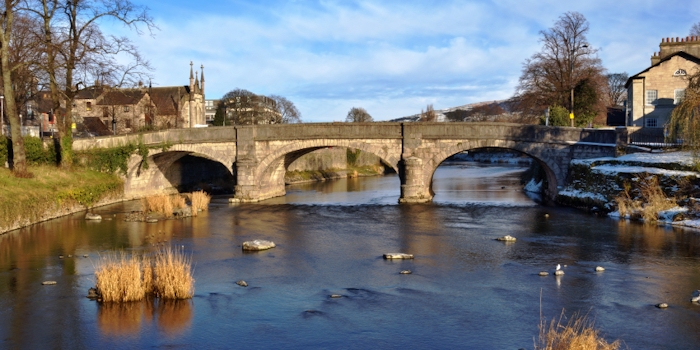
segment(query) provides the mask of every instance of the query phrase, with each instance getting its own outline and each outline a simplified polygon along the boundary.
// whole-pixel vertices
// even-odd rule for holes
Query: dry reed
[[[95,273],[96,281],[96,287],[101,298],[105,302],[125,302],[142,300],[146,293],[143,286],[142,269],[142,259],[131,257],[127,257],[125,253],[108,255],[97,269]]]
[[[96,288],[100,299],[104,302],[125,302],[143,300],[149,293],[164,299],[188,299],[192,297],[194,292],[194,280],[191,273],[191,259],[185,255],[182,250],[174,250],[170,248],[165,248],[152,255],[137,256],[133,255],[129,257],[124,253],[110,255],[105,257],[95,273],[96,279]]]
[[[186,207],[186,203],[184,198],[179,195],[155,195],[146,197],[141,200],[142,206],[143,211],[147,213],[152,212],[162,214],[168,217],[172,216],[175,209],[180,209]]]
[[[191,259],[185,255],[181,249],[175,250],[171,248],[165,248],[157,252],[154,259],[153,270],[154,279],[153,282],[153,292],[158,297],[166,299],[188,299],[192,297],[194,293],[194,280],[191,274]]]
[[[589,320],[586,316],[582,316],[575,314],[569,319],[565,325],[561,323],[565,315],[563,310],[558,321],[552,320],[548,328],[545,321],[542,319],[539,325],[539,336],[534,346],[535,350],[615,350],[620,348],[620,341],[616,340],[611,343],[607,342],[594,327],[593,321]]]
[[[648,176],[643,180],[639,182],[639,194],[638,198],[633,198],[630,183],[624,183],[624,190],[615,200],[619,212],[621,216],[631,216],[638,215],[646,221],[657,221],[659,212],[673,208],[677,205],[675,198],[667,198],[660,186],[657,176]]]
[[[211,197],[207,193],[203,191],[195,191],[190,196],[192,211],[192,215],[196,217],[198,210],[207,210],[210,202]]]

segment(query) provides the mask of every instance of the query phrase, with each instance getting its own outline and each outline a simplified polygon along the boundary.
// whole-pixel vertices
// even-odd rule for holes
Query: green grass
[[[120,195],[123,191],[123,182],[118,176],[84,169],[63,170],[53,166],[30,166],[29,170],[34,176],[30,178],[18,178],[12,175],[11,170],[4,168],[0,168],[0,228],[1,233],[17,222],[31,223],[38,221],[41,217],[49,212],[79,204],[88,207],[111,195]]]

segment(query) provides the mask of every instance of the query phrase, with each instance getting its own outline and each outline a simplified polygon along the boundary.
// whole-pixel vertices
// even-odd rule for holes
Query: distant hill
[[[535,117],[524,117],[518,112],[514,112],[514,101],[510,99],[508,100],[502,100],[473,103],[439,110],[435,110],[438,122],[455,121],[480,122],[503,122],[527,124],[539,124],[539,118]],[[389,120],[393,122],[406,122],[419,121],[420,117],[420,113],[417,114]]]

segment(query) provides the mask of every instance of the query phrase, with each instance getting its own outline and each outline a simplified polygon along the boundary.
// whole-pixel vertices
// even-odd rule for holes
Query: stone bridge
[[[330,147],[344,147],[358,149],[378,156],[386,166],[393,168],[399,175],[401,186],[400,203],[428,202],[432,200],[432,177],[437,167],[449,157],[460,152],[480,148],[501,148],[515,150],[531,157],[545,170],[548,182],[545,194],[552,199],[565,184],[571,159],[614,156],[622,138],[617,130],[601,130],[498,123],[376,123],[330,123],[238,126],[170,130],[140,134],[75,140],[73,145],[75,151],[96,148],[103,148],[142,143],[151,147],[145,168],[140,155],[132,155],[125,178],[125,195],[129,198],[176,191],[165,175],[174,162],[187,155],[205,158],[222,164],[236,181],[234,198],[243,202],[252,202],[285,195],[284,175],[288,166],[299,157],[315,150]]]

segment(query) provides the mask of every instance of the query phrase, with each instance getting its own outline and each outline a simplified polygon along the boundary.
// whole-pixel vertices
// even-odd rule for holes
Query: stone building
[[[688,84],[687,76],[696,72],[700,65],[700,37],[689,37],[681,39],[667,38],[660,43],[660,51],[651,57],[651,66],[639,73],[630,77],[625,84],[628,95],[627,125],[651,128],[664,128],[668,122],[672,111],[685,95],[685,90]]]
[[[112,88],[98,84],[94,86],[83,89],[76,96],[73,107],[73,115],[75,120],[84,124],[88,129],[97,119],[113,133],[120,134],[137,132],[147,130],[157,130],[171,128],[192,128],[206,125],[204,91],[204,70],[201,66],[201,77],[199,72],[194,72],[191,62],[189,85],[160,87],[144,86],[140,83],[138,88],[127,89]],[[93,134],[102,134],[96,130],[91,130]]]

